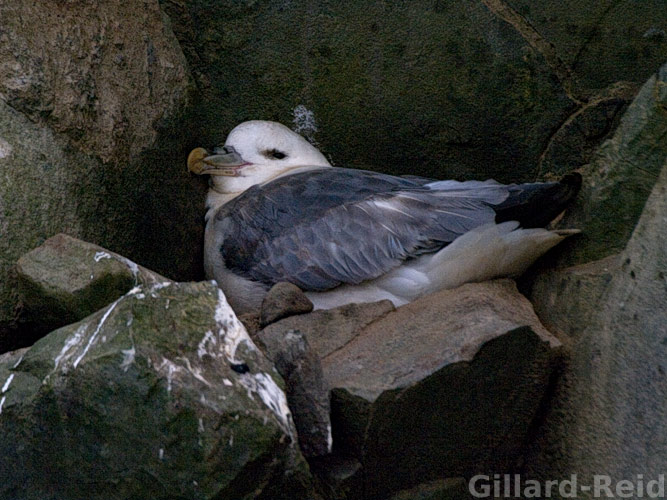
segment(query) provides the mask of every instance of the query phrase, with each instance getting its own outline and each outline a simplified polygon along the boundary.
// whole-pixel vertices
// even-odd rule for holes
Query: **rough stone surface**
[[[574,338],[589,325],[591,318],[597,314],[600,300],[620,265],[620,259],[618,255],[613,255],[600,260],[566,268],[545,270],[539,274],[532,282],[530,293],[536,312],[542,323],[561,340],[568,340]]]
[[[254,346],[218,288],[207,282],[192,284],[168,284],[137,288],[85,320],[49,334],[24,353],[4,355],[1,359],[0,448],[0,497],[19,500],[36,498],[81,499],[120,499],[307,498],[308,470],[295,445],[295,433],[280,380],[269,361]]]
[[[574,89],[584,96],[618,81],[631,81],[642,82],[661,64],[667,59],[667,34],[664,29],[667,15],[662,0],[650,0],[639,3],[631,2],[583,2],[579,0],[568,0],[557,2],[537,2],[529,0],[506,0],[535,30],[551,43],[563,63],[571,69]]]
[[[325,383],[319,356],[311,349],[304,335],[297,331],[291,330],[286,332],[260,332],[254,339],[262,350],[274,363],[278,371],[285,381],[287,399],[299,437],[299,444],[305,457],[312,457],[330,454],[332,444],[330,416],[329,388]]]
[[[329,310],[317,310],[309,314],[285,318],[263,329],[261,335],[268,338],[279,338],[285,335],[290,331],[298,331],[304,335],[312,349],[322,358],[330,354],[354,338],[362,328],[396,309],[388,299],[378,302],[367,304],[350,304]]]
[[[185,58],[156,0],[150,0],[138,4],[112,0],[95,0],[90,2],[77,2],[77,8],[56,2],[10,2],[0,7],[4,35],[0,39],[0,99],[36,122],[46,122],[52,130],[66,134],[78,148],[105,161],[127,159],[156,142],[158,123],[169,119],[183,108],[190,83],[190,76]]]
[[[126,258],[100,247],[59,233],[19,259],[16,266],[17,288],[21,310],[20,320],[23,331],[30,330],[33,335],[39,335],[80,320],[112,302],[137,285],[149,286],[170,281],[160,275],[138,265]],[[7,347],[15,348],[11,340],[21,345],[23,338],[13,339],[0,339],[0,343]]]
[[[528,472],[539,478],[565,477],[573,471],[577,472],[579,481],[586,482],[601,471],[613,478],[632,478],[640,472],[646,480],[657,479],[667,461],[667,384],[665,360],[667,355],[667,246],[667,162],[663,160],[662,171],[629,242],[619,257],[620,266],[614,270],[610,282],[595,306],[597,312],[590,317],[587,328],[579,334],[572,348],[571,360],[557,389],[551,409],[526,461]],[[580,300],[589,300],[588,295],[581,295]],[[591,494],[582,494],[582,498],[591,498]]]
[[[282,282],[276,284],[271,288],[262,302],[260,316],[260,326],[264,327],[271,323],[283,318],[289,316],[311,312],[313,309],[313,304],[308,298],[296,285],[286,282]]]
[[[13,327],[15,298],[10,270],[20,256],[61,231],[94,242],[178,280],[201,278],[202,215],[205,186],[193,182],[183,166],[189,145],[186,110],[194,87],[184,55],[156,1],[130,3],[118,1],[33,2],[21,0],[0,4],[0,170],[0,305],[0,332]]]
[[[452,478],[450,479],[436,480],[419,486],[409,490],[402,491],[391,497],[391,500],[457,500],[470,499],[475,498],[468,492],[468,482],[463,478]]]
[[[365,498],[384,498],[393,491],[435,478],[465,476],[483,471],[508,470],[517,459],[559,354],[560,344],[539,322],[527,300],[520,295],[510,279],[478,284],[471,284],[432,295],[400,308],[365,327],[352,339],[322,359],[325,378],[332,390],[332,421],[335,453],[356,457],[362,464],[361,490]]]
[[[582,236],[565,242],[559,247],[557,265],[568,266],[600,259],[623,250],[633,231],[652,188],[658,177],[667,154],[667,63],[644,84],[640,91],[621,119],[619,126],[611,139],[604,143],[597,153],[594,161],[583,169],[584,180],[581,192],[562,220],[565,227],[575,227],[582,230]]]
[[[201,144],[220,143],[233,125],[248,119],[273,119],[288,123],[317,141],[337,165],[374,168],[395,173],[445,177],[494,177],[501,181],[534,180],[538,162],[553,134],[571,117],[576,121],[580,110],[618,81],[640,84],[667,59],[664,22],[667,15],[658,0],[623,5],[570,1],[562,10],[547,1],[513,2],[494,0],[383,2],[245,2],[190,0],[182,2],[163,2],[207,104],[201,108]],[[603,137],[614,122],[613,111],[595,127]],[[596,62],[604,60],[604,72],[600,72]],[[539,30],[530,25],[535,18]]]

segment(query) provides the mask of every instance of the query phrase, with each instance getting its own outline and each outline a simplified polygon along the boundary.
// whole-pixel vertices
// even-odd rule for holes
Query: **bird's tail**
[[[582,178],[579,173],[573,172],[566,175],[558,182],[518,184],[509,186],[509,195],[504,202],[493,207],[496,213],[495,222],[518,221],[523,228],[545,227],[564,210],[578,194],[582,184]]]

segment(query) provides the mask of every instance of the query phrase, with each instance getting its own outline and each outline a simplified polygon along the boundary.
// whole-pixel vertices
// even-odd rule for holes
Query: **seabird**
[[[389,298],[397,307],[433,291],[504,276],[517,277],[541,255],[576,230],[549,231],[543,228],[563,211],[580,189],[581,176],[573,172],[557,182],[502,185],[492,180],[476,181],[437,180],[416,176],[394,176],[372,171],[333,167],[316,147],[281,123],[249,120],[231,130],[224,144],[210,152],[198,147],[187,157],[190,171],[211,176],[207,203],[204,264],[208,279],[215,279],[237,314],[258,310],[268,289],[277,282],[288,281],[300,287],[318,308],[329,308],[352,302],[368,302]]]

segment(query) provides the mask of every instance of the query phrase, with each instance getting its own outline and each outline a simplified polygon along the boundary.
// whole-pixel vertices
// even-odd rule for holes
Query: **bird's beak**
[[[229,146],[215,149],[215,154],[211,155],[206,149],[199,147],[191,151],[187,160],[188,169],[195,174],[200,175],[239,176],[239,172],[242,167],[251,164],[244,160],[233,148]]]

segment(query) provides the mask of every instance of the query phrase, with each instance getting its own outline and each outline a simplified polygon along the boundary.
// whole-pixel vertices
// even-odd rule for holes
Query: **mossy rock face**
[[[159,284],[152,287],[139,287],[83,321],[53,332],[20,355],[6,355],[0,358],[0,376],[3,388],[0,410],[0,451],[5,465],[0,468],[0,498],[115,499],[161,499],[260,498],[267,494],[303,495],[310,476],[296,444],[295,433],[282,388],[283,383],[269,362],[256,348],[226,302],[221,292],[209,282],[186,284]]]
[[[204,187],[190,181],[184,164],[188,146],[183,133],[186,109],[193,96],[194,87],[185,58],[158,3],[92,2],[73,9],[64,4],[19,1],[0,5],[2,32],[0,39],[0,261],[0,333],[13,326],[15,302],[10,270],[22,254],[40,245],[46,239],[61,232],[98,243],[177,280],[201,278],[201,248]]]
[[[625,247],[633,232],[648,198],[664,166],[667,153],[667,63],[655,73],[642,87],[634,100],[622,117],[613,137],[604,143],[597,152],[593,161],[582,169],[584,180],[582,190],[574,204],[567,212],[563,222],[566,227],[575,227],[582,230],[582,235],[564,243],[559,249],[558,262],[560,266],[579,264],[600,259],[619,252]]]
[[[657,0],[618,7],[571,1],[562,7],[551,2],[456,1],[370,2],[296,2],[188,0],[179,4],[162,1],[203,95],[199,115],[202,146],[221,142],[232,126],[249,119],[270,119],[289,123],[316,140],[336,165],[371,168],[394,173],[463,178],[496,178],[500,181],[534,180],[548,144],[563,125],[579,120],[577,112],[619,80],[639,85],[667,58],[667,42],[661,32],[667,14]],[[596,124],[572,131],[578,137],[587,136],[586,149],[592,149],[614,128],[615,116],[629,96],[617,96],[583,119]]]

